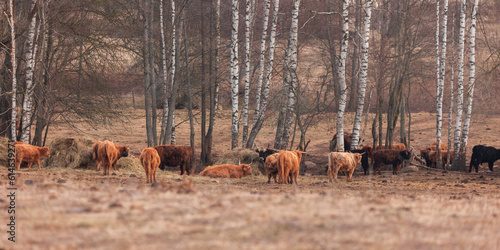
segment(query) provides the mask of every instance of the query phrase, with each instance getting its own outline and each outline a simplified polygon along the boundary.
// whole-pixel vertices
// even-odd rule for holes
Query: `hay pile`
[[[94,140],[88,138],[82,137],[75,137],[73,138],[57,138],[53,140],[49,146],[51,155],[45,163],[46,167],[78,168],[84,168],[88,169],[95,168],[95,162],[92,158],[92,149]]]
[[[8,167],[8,143],[9,139],[5,137],[0,137],[0,165],[6,167]]]
[[[215,163],[215,165],[227,164],[231,164],[238,165],[241,160],[241,164],[251,164],[252,171],[253,175],[260,175],[262,174],[260,170],[259,169],[259,157],[258,153],[248,149],[244,149],[238,148],[240,149],[235,149],[228,152]]]
[[[129,171],[139,170],[143,168],[142,167],[140,160],[138,158],[131,156],[127,157],[123,157],[121,158],[117,161],[116,168],[117,170],[121,169]],[[101,167],[102,169],[102,165],[101,163]]]

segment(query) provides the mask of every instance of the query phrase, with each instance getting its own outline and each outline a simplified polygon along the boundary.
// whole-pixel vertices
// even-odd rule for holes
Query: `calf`
[[[224,164],[222,165],[208,166],[198,175],[203,176],[205,176],[215,178],[241,178],[245,176],[251,175],[252,173],[250,165],[244,164],[238,165]]]
[[[92,159],[96,161],[96,168],[99,172],[101,163],[101,159],[104,159],[104,157],[99,157],[99,149],[102,153],[103,152],[104,142],[99,142],[101,141],[95,140],[93,146],[93,150]],[[112,143],[114,142],[109,142],[118,150],[118,156],[116,160],[112,163],[111,167],[115,170],[116,170],[116,164],[118,159],[122,157],[127,157],[129,153],[129,148],[126,146],[122,146]]]
[[[148,183],[155,183],[156,181],[156,171],[160,164],[160,157],[157,151],[153,148],[145,148],[141,153],[141,154],[139,158],[144,169],[146,174],[147,182]]]
[[[194,160],[192,147],[188,146],[164,145],[160,145],[155,147],[160,157],[161,161],[159,168],[164,170],[166,166],[171,166],[173,167],[180,166],[181,174],[182,176],[185,172],[188,175],[192,174],[192,165]]]
[[[266,160],[267,157],[271,155],[279,152],[279,151],[274,149],[268,148],[258,148],[254,150],[259,154],[259,162],[263,164]]]
[[[35,162],[41,172],[42,170],[40,164],[40,158],[45,157],[50,157],[50,152],[48,147],[39,147],[24,143],[19,143],[14,143],[15,147],[15,164],[18,171],[20,170],[20,166],[22,162],[26,162],[28,165],[29,171],[31,171],[31,167]]]
[[[104,175],[109,175],[111,167],[115,165],[117,161],[120,154],[124,154],[126,152],[120,152],[115,148],[114,143],[111,142],[106,140],[102,143],[103,144],[98,146],[97,153],[97,162],[102,162],[104,167],[103,172],[104,170]]]
[[[374,164],[373,169],[376,174],[377,171],[380,175],[381,164],[392,164],[393,166],[393,174],[396,175],[400,169],[401,165],[405,160],[409,160],[411,157],[411,152],[407,150],[397,151],[399,150],[387,149],[383,149],[377,151],[373,153]]]
[[[469,170],[471,173],[473,165],[475,168],[476,172],[478,172],[479,165],[483,163],[487,162],[490,170],[493,171],[493,165],[496,160],[500,159],[500,150],[490,146],[479,145],[475,145],[473,148],[473,152],[471,158]]]
[[[278,167],[278,161],[279,153],[275,153],[266,157],[265,164],[264,164],[268,177],[268,182],[266,183],[270,183],[271,177],[273,177],[275,182],[276,183],[277,183]]]
[[[293,179],[295,180],[295,184],[297,184],[297,178],[299,173],[301,158],[302,160],[302,151],[294,150],[296,151],[280,151],[278,158],[278,183],[281,184],[282,182],[287,183],[293,184]]]
[[[330,181],[337,178],[338,171],[344,171],[347,177],[347,181],[352,181],[352,175],[356,166],[361,164],[362,155],[358,153],[338,152],[331,152],[328,156],[328,174]]]
[[[344,152],[348,152],[351,148],[352,142],[352,133],[346,132],[344,132]],[[335,133],[335,134],[330,142],[329,148],[331,152],[336,151],[337,145],[337,133]],[[362,141],[360,137],[358,141]]]

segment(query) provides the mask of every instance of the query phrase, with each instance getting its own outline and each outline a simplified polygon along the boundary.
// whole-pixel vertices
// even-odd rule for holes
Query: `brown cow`
[[[299,173],[301,158],[302,160],[302,151],[294,150],[296,151],[280,151],[278,158],[278,183],[281,184],[282,182],[287,183],[293,184],[293,179],[295,179],[295,184],[297,184],[297,178]]]
[[[118,159],[122,156],[128,156],[128,151],[129,151],[128,147],[122,146],[118,146],[111,142],[107,140],[106,140],[98,147],[97,156],[97,160],[98,162],[102,162],[104,167],[104,175],[109,175],[111,167],[115,167]]]
[[[375,151],[373,154],[374,162],[373,169],[376,174],[377,170],[379,174],[381,174],[380,170],[381,168],[381,164],[392,164],[393,166],[393,174],[396,175],[400,169],[402,164],[405,160],[409,160],[411,157],[411,151],[405,150],[401,151],[390,149],[383,149],[381,150]]]
[[[96,161],[96,167],[99,172],[100,168],[101,162],[98,152],[99,152],[99,147],[103,147],[105,142],[101,142],[96,140],[93,145],[93,150],[92,159]],[[129,148],[126,146],[122,146],[115,144],[111,142],[114,146],[119,152],[117,160],[114,162],[111,167],[115,170],[116,170],[116,164],[118,159],[122,157],[127,157],[129,152]]]
[[[153,148],[145,148],[142,152],[139,158],[144,169],[146,174],[147,179],[147,183],[155,183],[156,181],[156,171],[160,164],[160,157],[157,151]]]
[[[241,178],[252,174],[252,171],[250,165],[245,164],[237,165],[228,164],[224,164],[222,165],[208,166],[198,175],[203,176],[205,176],[215,178]]]
[[[344,151],[346,152],[350,150],[351,149],[352,141],[352,133],[348,132],[344,132]],[[337,133],[335,133],[331,141],[330,140],[329,148],[331,152],[334,151],[336,151],[337,145]],[[359,141],[361,141],[360,139]]]
[[[427,152],[424,152],[424,154],[422,156],[426,161],[427,166],[432,168],[436,168],[437,156],[437,151],[431,151]],[[447,170],[446,169],[446,164],[448,157],[448,151],[441,151],[442,165],[443,169]],[[453,159],[454,152],[453,149],[450,153],[450,163],[452,163]]]
[[[274,177],[275,183],[277,183],[278,167],[278,161],[279,153],[275,153],[266,157],[265,163],[265,167],[268,177],[268,182],[266,183],[270,183],[271,177]]]
[[[185,172],[188,175],[192,174],[192,165],[194,160],[192,148],[189,146],[164,145],[160,145],[155,147],[160,157],[161,161],[159,168],[164,170],[166,166],[177,167],[175,166],[180,166],[181,174],[182,176]]]
[[[337,179],[338,171],[344,171],[347,177],[347,181],[351,181],[354,170],[357,165],[361,165],[362,154],[358,153],[338,152],[332,152],[328,154],[328,174],[331,183],[333,179]]]
[[[33,163],[36,163],[40,171],[42,171],[40,164],[40,158],[45,157],[50,157],[50,152],[48,147],[39,147],[24,143],[16,142],[15,144],[14,142],[16,154],[15,158],[16,162],[16,168],[19,172],[20,166],[22,162],[26,162],[28,165],[29,171],[31,171],[31,167]]]

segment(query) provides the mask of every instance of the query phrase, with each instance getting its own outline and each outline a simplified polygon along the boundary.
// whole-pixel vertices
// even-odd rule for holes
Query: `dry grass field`
[[[479,173],[462,173],[422,168],[415,172],[403,172],[394,177],[391,170],[378,175],[363,176],[362,172],[355,172],[352,182],[346,182],[345,176],[340,176],[336,182],[330,183],[325,175],[299,176],[298,185],[267,184],[267,177],[258,175],[237,179],[213,179],[195,176],[183,177],[174,172],[160,171],[157,176],[159,184],[147,185],[144,171],[140,168],[115,170],[114,175],[103,177],[102,171],[44,167],[43,173],[23,168],[16,176],[16,243],[7,241],[8,206],[7,187],[7,169],[0,166],[0,223],[4,225],[0,238],[0,249],[290,249],[500,249],[500,162],[494,166],[495,172],[490,172],[486,166],[482,166]],[[129,110],[123,122],[95,130],[82,123],[73,128],[62,122],[54,125],[49,135],[49,142],[57,137],[85,136],[94,139],[109,139],[119,144],[130,146],[132,155],[138,155],[146,145],[143,110]],[[308,132],[311,143],[305,160],[314,162],[320,166],[325,165],[328,142],[333,135],[333,118],[325,119]],[[500,117],[474,116],[468,148],[480,143],[500,147]],[[412,147],[421,148],[434,142],[435,115],[426,113],[412,114]],[[230,149],[229,114],[224,112],[218,119],[215,134],[215,154],[218,158]],[[274,140],[273,124],[268,123],[258,138],[257,145],[265,146]],[[184,123],[176,129],[178,145],[188,145],[188,123]],[[181,110],[176,121],[182,121],[187,115]],[[365,137],[371,134],[368,130]]]

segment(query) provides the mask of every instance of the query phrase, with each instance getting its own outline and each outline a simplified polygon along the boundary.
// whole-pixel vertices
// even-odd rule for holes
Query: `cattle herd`
[[[327,173],[330,180],[336,179],[339,171],[346,173],[347,181],[351,181],[354,170],[358,165],[363,168],[365,175],[369,174],[370,161],[372,162],[374,174],[381,174],[381,164],[393,165],[393,174],[397,175],[400,169],[404,166],[405,162],[411,159],[413,155],[413,149],[407,149],[403,143],[393,145],[390,149],[366,146],[356,150],[350,150],[351,142],[351,134],[346,132],[344,136],[345,143],[343,152],[331,152],[327,155],[328,161],[328,168]],[[188,146],[166,145],[160,145],[153,148],[144,148],[139,157],[141,164],[145,170],[147,182],[156,183],[156,172],[158,168],[164,170],[166,166],[175,167],[179,166],[181,175],[186,174],[193,174],[194,153],[192,148]],[[287,151],[268,148],[256,148],[255,150],[259,155],[259,162],[265,166],[269,184],[274,177],[274,183],[297,183],[302,156],[306,153],[301,150]],[[106,140],[107,141],[95,141],[92,150],[92,157],[96,164],[96,169],[99,170],[102,163],[104,175],[109,175],[111,168],[116,169],[116,163],[120,157],[128,157],[130,147],[118,145]],[[14,142],[16,152],[15,157],[16,167],[18,171],[22,162],[27,163],[30,171],[32,164],[36,163],[41,172],[40,157],[50,157],[49,147],[39,147],[20,142]],[[240,178],[253,174],[249,164],[232,165],[226,164],[206,167],[199,175],[215,178]],[[483,163],[488,163],[488,167],[492,172],[494,162],[500,158],[500,150],[489,146],[477,145],[473,147],[469,170],[471,173],[473,166],[478,173],[479,166]],[[420,155],[425,161],[428,167],[436,167],[437,155],[437,143],[420,150]],[[442,161],[446,162],[450,156],[450,163],[453,158],[453,151],[449,152],[445,144],[441,142]],[[336,134],[330,144],[330,151],[336,148]]]

